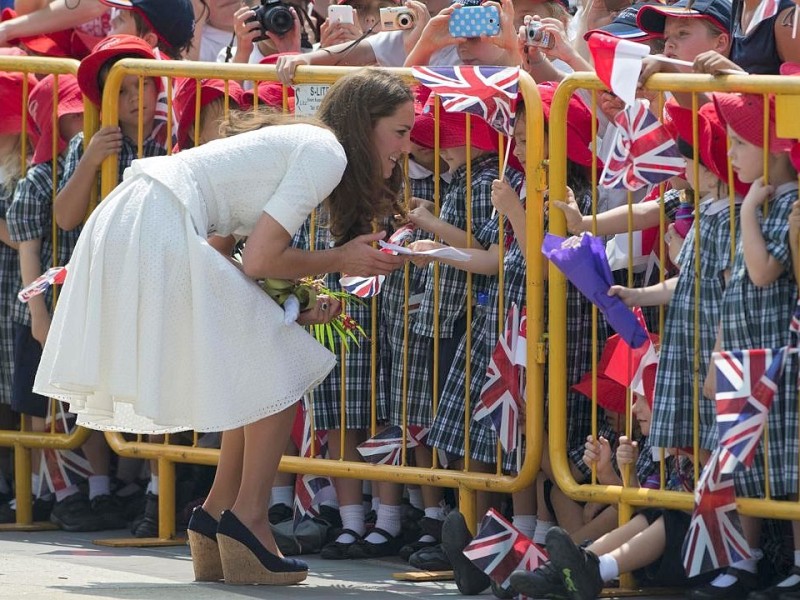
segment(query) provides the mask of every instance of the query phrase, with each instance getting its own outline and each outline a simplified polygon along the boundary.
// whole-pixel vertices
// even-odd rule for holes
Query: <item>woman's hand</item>
[[[515,14],[513,4],[511,0],[487,0],[483,5],[494,6],[498,11],[500,23],[499,24],[500,30],[497,36],[481,36],[482,41],[493,44],[505,50],[510,54],[514,54],[518,51],[517,38],[517,33],[514,27]]]
[[[566,224],[568,232],[577,235],[585,232],[588,230],[583,221],[583,216],[575,199],[574,193],[571,188],[567,187],[567,196],[566,201],[552,200],[548,201],[548,205],[557,208],[563,212],[566,220]]]
[[[620,436],[616,452],[617,466],[622,467],[626,465],[634,465],[638,457],[638,442],[632,440],[625,436]]]
[[[315,306],[299,313],[297,324],[304,325],[324,324],[331,321],[341,313],[342,306],[340,301],[331,297],[322,295],[317,298]]]
[[[491,197],[491,201],[494,207],[500,212],[506,215],[510,214],[521,206],[519,196],[507,181],[495,179],[492,184]]]
[[[403,31],[403,41],[406,54],[410,53],[419,41],[425,28],[431,19],[431,15],[426,5],[417,0],[407,0],[404,6],[414,15],[414,23],[413,27]]]
[[[353,23],[346,23],[334,22],[327,20],[320,26],[320,48],[324,48],[347,42],[351,42],[361,37],[363,34],[358,18],[356,9],[352,10],[354,15]]]
[[[461,4],[454,4],[439,12],[438,14],[430,19],[421,34],[419,40],[419,44],[424,44],[432,51],[451,45],[457,45],[463,43],[467,39],[462,37],[454,38],[449,31],[449,23],[450,15],[456,10],[461,8]]]
[[[385,238],[386,231],[376,233],[361,235],[346,243],[339,249],[343,256],[341,272],[349,275],[362,276],[386,275],[405,264],[407,258],[402,255],[394,255],[383,252],[373,247],[372,243]]]
[[[630,288],[618,285],[614,285],[609,288],[608,295],[611,296],[618,296],[627,306],[632,307],[639,306],[641,301],[640,296],[641,290],[638,288]]]
[[[434,202],[420,198],[416,197],[411,197],[408,204],[409,209],[422,208],[433,214],[435,210],[435,206]]]

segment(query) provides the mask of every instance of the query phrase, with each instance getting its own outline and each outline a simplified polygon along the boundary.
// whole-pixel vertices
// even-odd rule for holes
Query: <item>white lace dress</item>
[[[293,235],[311,211],[338,185],[346,165],[345,152],[331,132],[308,124],[294,124],[267,128],[217,141],[173,156],[136,160],[126,172],[124,180],[102,203],[87,222],[73,253],[36,378],[34,391],[69,402],[81,425],[95,429],[155,433],[184,430],[219,431],[245,425],[290,406],[326,376],[336,360],[299,325],[283,325],[283,312],[256,284],[206,242],[209,233],[247,235],[265,211]]]

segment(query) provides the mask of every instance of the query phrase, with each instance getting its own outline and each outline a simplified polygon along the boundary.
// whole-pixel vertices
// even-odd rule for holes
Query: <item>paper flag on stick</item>
[[[611,91],[629,105],[634,103],[637,85],[641,71],[643,58],[650,54],[650,46],[600,33],[595,33],[588,39],[587,44],[593,57],[595,69],[599,79],[609,87]]]
[[[67,272],[67,268],[63,266],[51,268],[34,280],[31,284],[20,290],[17,296],[20,302],[27,303],[30,299],[43,293],[51,286],[63,284],[66,278]]]
[[[631,348],[638,348],[648,340],[648,335],[629,307],[617,296],[609,296],[608,291],[613,283],[613,279],[602,240],[589,234],[567,239],[547,233],[541,249],[546,258],[552,262],[589,301],[596,305],[606,318],[609,324]]]

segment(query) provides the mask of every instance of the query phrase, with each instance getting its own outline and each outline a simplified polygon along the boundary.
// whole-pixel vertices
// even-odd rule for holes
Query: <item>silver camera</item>
[[[550,31],[543,29],[541,23],[537,21],[530,21],[527,26],[527,41],[528,45],[543,48],[553,48],[555,43],[555,39]]]
[[[414,26],[415,20],[414,13],[405,7],[401,6],[399,7],[389,7],[380,9],[380,18],[382,30],[386,31],[401,30],[406,30],[410,29]]]

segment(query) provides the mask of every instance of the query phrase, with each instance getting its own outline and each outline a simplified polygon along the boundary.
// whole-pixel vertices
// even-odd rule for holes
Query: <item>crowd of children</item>
[[[488,0],[500,23],[496,35],[454,38],[448,27],[453,15],[480,2],[406,1],[411,26],[384,32],[378,9],[395,6],[394,1],[338,2],[354,7],[354,21],[322,18],[324,3],[287,2],[292,25],[280,34],[254,19],[258,5],[210,0],[164,2],[96,0],[104,9],[85,14],[102,34],[82,55],[78,74],[40,77],[0,71],[0,292],[2,299],[0,337],[0,426],[45,431],[54,417],[70,426],[70,415],[31,391],[53,309],[52,290],[22,305],[15,294],[51,266],[67,264],[96,189],[103,159],[116,154],[119,179],[135,159],[181,151],[216,139],[229,110],[284,106],[280,85],[216,80],[175,80],[171,99],[164,78],[129,76],[123,80],[118,101],[119,125],[101,128],[84,144],[83,97],[99,107],[108,73],[121,58],[172,60],[200,57],[228,62],[276,64],[279,79],[288,85],[301,65],[518,65],[534,77],[544,110],[546,160],[550,110],[557,84],[570,71],[593,71],[587,40],[598,34],[648,43],[656,57],[644,58],[641,83],[655,72],[777,73],[800,60],[794,1],[681,0],[671,5],[654,1],[611,7],[609,1]],[[630,212],[623,192],[599,188],[597,180],[622,102],[612,94],[601,94],[596,116],[580,91],[570,98],[567,113],[567,194],[549,197],[543,224],[558,210],[571,234],[610,236],[633,229],[653,229],[665,218],[665,280],[654,283],[640,270],[608,292],[632,307],[642,307],[651,332],[660,324],[652,307],[665,306],[657,373],[633,400],[636,437],[624,436],[625,403],[599,396],[597,423],[581,383],[612,329],[599,313],[593,339],[592,303],[570,283],[566,293],[568,457],[576,481],[619,484],[625,465],[635,465],[630,484],[658,488],[657,448],[664,448],[668,489],[692,489],[693,461],[701,468],[718,445],[712,352],[788,345],[798,283],[798,141],[777,136],[775,99],[768,95],[698,94],[695,114],[691,94],[675,92],[658,115],[686,162],[685,174],[639,191]],[[526,305],[526,106],[518,106],[510,166],[502,171],[502,139],[483,119],[448,112],[420,86],[403,193],[394,200],[395,220],[376,224],[390,233],[407,226],[406,241],[414,251],[458,247],[470,261],[418,259],[383,280],[376,314],[369,305],[349,302],[346,310],[366,331],[379,333],[340,354],[344,369],[336,368],[312,396],[315,429],[328,432],[327,450],[331,459],[360,460],[357,445],[369,438],[372,423],[425,431],[407,460],[419,466],[442,465],[476,471],[515,473],[522,448],[497,456],[498,435],[486,419],[471,421],[468,441],[463,423],[476,411],[505,316],[497,308]],[[547,548],[551,560],[538,570],[514,574],[512,590],[533,597],[593,598],[621,573],[632,572],[651,585],[685,583],[692,598],[800,598],[800,550],[768,580],[757,576],[766,541],[760,519],[740,516],[752,557],[702,581],[685,579],[680,551],[689,516],[681,511],[647,508],[619,529],[613,507],[574,504],[555,484],[546,439],[520,441],[544,445],[542,468],[533,485],[513,495],[506,507],[519,531]],[[465,522],[440,489],[371,483],[372,504],[362,502],[366,483],[338,478],[335,501],[326,501],[317,520],[329,537],[315,548],[330,560],[400,555],[415,567],[431,571],[453,568],[460,591],[477,595],[493,583],[461,553],[470,538]],[[46,466],[34,474],[34,518],[49,518],[67,531],[118,528],[131,521],[133,534],[144,538],[158,533],[158,470],[115,460],[101,434],[95,432],[81,450],[88,464],[85,480],[49,481]],[[759,444],[753,466],[735,473],[737,496],[798,499],[797,362],[790,359],[768,415],[768,448]],[[24,20],[4,12],[0,41],[29,52],[68,53],[40,16]],[[297,248],[329,247],[348,236],[321,211],[294,236]],[[283,475],[273,489],[269,520],[277,527],[293,518],[294,476]],[[7,462],[0,469],[0,523],[16,518]],[[693,454],[696,399],[699,395],[699,446]],[[497,499],[481,494],[478,503],[481,515]],[[404,157],[397,154],[384,168],[393,175]],[[528,33],[538,28],[550,41],[541,45]],[[326,286],[337,290],[340,274],[327,274]],[[796,548],[800,548],[800,522],[791,522]],[[229,254],[242,250],[222,246],[212,236],[208,243]],[[495,595],[509,598],[512,591],[492,584]],[[350,117],[370,120],[369,106]],[[681,206],[697,213],[680,222]],[[353,195],[386,192],[354,188]],[[23,88],[28,90],[27,114],[23,114]],[[619,283],[628,278],[624,269],[614,273]],[[204,494],[195,488],[185,500]]]

